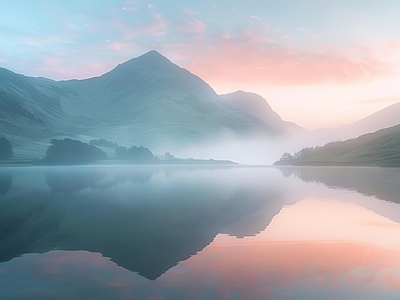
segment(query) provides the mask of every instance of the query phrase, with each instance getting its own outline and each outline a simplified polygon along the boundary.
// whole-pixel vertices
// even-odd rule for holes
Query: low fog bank
[[[339,140],[344,140],[343,136],[357,137],[351,136],[351,132],[341,132],[326,129],[328,130],[290,132],[285,135],[280,134],[270,135],[260,134],[249,137],[239,136],[235,135],[231,132],[225,132],[221,133],[215,138],[205,137],[202,142],[191,142],[170,138],[161,141],[156,138],[141,142],[128,137],[126,133],[122,134],[115,133],[112,137],[106,134],[103,136],[93,136],[83,135],[71,137],[83,142],[88,143],[92,140],[105,138],[110,141],[124,147],[140,146],[147,147],[151,152],[162,160],[167,152],[178,158],[186,159],[190,158],[199,159],[229,160],[237,163],[251,165],[271,165],[280,159],[285,152],[294,153],[306,147],[322,146],[329,142]],[[22,141],[18,141],[14,147],[14,157],[17,159],[41,159],[45,157],[47,148],[51,145],[50,140],[44,140],[40,142]],[[103,147],[101,148],[106,154],[109,159],[118,159],[114,149]]]
[[[255,136],[251,138],[230,137],[222,136],[218,139],[214,140],[213,142],[187,146],[182,146],[178,144],[171,144],[167,147],[163,146],[154,147],[154,153],[162,154],[168,151],[172,153],[177,157],[184,158],[190,158],[224,160],[230,160],[241,164],[252,165],[271,165],[275,162],[280,159],[284,152],[294,153],[304,148],[319,145],[325,140],[311,135],[307,132],[295,135],[275,136],[270,137],[262,136]]]

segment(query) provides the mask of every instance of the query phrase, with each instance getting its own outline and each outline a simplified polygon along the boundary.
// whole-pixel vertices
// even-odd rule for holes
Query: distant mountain
[[[306,131],[295,123],[283,121],[281,117],[272,109],[266,100],[261,96],[257,94],[240,90],[235,92],[227,94],[220,95],[221,98],[225,100],[229,104],[234,106],[243,112],[247,113],[256,117],[272,125],[281,131],[286,132],[295,132]]]
[[[331,129],[319,129],[311,133],[313,134],[321,136],[326,142],[326,138],[330,140],[343,140],[357,137],[363,134],[370,133],[374,132],[378,130],[394,126],[400,124],[400,102],[395,104],[391,105],[368,116],[362,119],[351,124],[344,124],[337,128]]]
[[[241,110],[221,99],[208,84],[198,77],[174,64],[156,51],[150,52],[119,65],[109,72],[101,76],[83,80],[54,81],[49,79],[28,77],[0,68],[0,102],[2,130],[5,136],[20,143],[55,137],[75,137],[84,136],[88,139],[105,138],[121,144],[132,144],[153,147],[157,145],[185,145],[203,142],[207,143],[222,136],[245,137],[256,135],[267,136],[281,133],[281,128],[276,127],[276,120],[261,119],[253,114]]]
[[[400,167],[400,124],[389,128],[380,130],[374,133],[366,134],[354,139],[347,140],[343,142],[331,142],[322,147],[310,148],[305,148],[298,152],[293,156],[287,153],[275,164],[280,165],[317,165],[354,166],[373,166],[396,167]]]

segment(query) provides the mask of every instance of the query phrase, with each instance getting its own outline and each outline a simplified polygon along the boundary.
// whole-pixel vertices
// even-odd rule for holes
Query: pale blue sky
[[[153,49],[157,50],[179,65],[202,77],[219,93],[243,89],[259,93],[287,120],[294,121],[307,128],[335,126],[344,122],[351,122],[391,103],[400,101],[400,88],[393,87],[398,75],[400,63],[400,2],[392,0],[381,1],[341,0],[280,0],[212,1],[193,2],[183,1],[122,1],[100,0],[80,1],[38,0],[34,1],[0,0],[0,66],[22,74],[47,77],[58,80],[96,76],[108,71],[120,63]],[[297,113],[300,106],[305,113]]]

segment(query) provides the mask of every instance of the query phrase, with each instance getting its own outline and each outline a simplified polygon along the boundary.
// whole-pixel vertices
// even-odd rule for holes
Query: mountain
[[[229,104],[234,106],[243,112],[247,113],[256,117],[272,125],[280,130],[284,132],[290,132],[294,133],[297,132],[306,131],[304,129],[297,125],[291,122],[283,121],[281,117],[274,111],[272,109],[266,100],[261,96],[257,94],[240,90],[235,92],[227,94],[220,95],[221,98],[225,100]]]
[[[373,133],[363,135],[355,139],[347,140],[343,142],[331,142],[322,147],[310,148],[305,148],[298,152],[293,156],[287,153],[275,164],[280,165],[316,165],[355,166],[372,166],[395,167],[400,167],[400,124],[392,127],[380,130]]]
[[[81,80],[54,81],[49,79],[28,77],[0,68],[0,101],[2,132],[6,137],[20,145],[31,142],[40,142],[55,137],[83,137],[87,139],[105,138],[123,145],[141,145],[152,148],[162,145],[192,145],[198,143],[209,143],[224,136],[233,137],[267,136],[281,133],[281,129],[275,126],[275,120],[261,119],[234,106],[221,99],[210,86],[198,77],[174,64],[156,51],[150,52],[121,64],[109,72],[97,77]]]
[[[319,129],[311,133],[312,135],[320,136],[320,140],[324,141],[331,140],[343,140],[357,137],[363,134],[374,132],[378,130],[394,126],[400,124],[400,102],[395,104],[391,105],[368,116],[362,119],[351,124],[344,124],[337,128],[331,129]]]
[[[348,125],[343,125],[339,128],[346,131],[349,130],[356,136],[364,133],[373,132],[382,129],[394,126],[400,124],[400,102],[395,104],[394,104],[376,112],[371,115],[364,118],[352,124]]]

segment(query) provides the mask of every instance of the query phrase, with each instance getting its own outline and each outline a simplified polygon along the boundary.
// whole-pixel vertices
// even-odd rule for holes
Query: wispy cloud
[[[194,15],[198,15],[198,12],[191,10],[187,8],[184,8],[180,11],[184,14],[194,16]]]
[[[164,35],[165,34],[166,26],[166,21],[163,19],[161,14],[156,13],[152,13],[153,20],[150,22],[143,24],[139,25],[140,30],[151,35],[155,37]]]
[[[176,22],[174,24],[174,29],[176,34],[182,32],[188,32],[197,34],[201,34],[205,31],[206,27],[206,24],[196,19],[189,19],[184,21]]]
[[[252,15],[251,17],[252,19],[261,20],[259,21],[263,20],[259,17]]]
[[[137,12],[137,10],[138,2],[136,1],[126,1],[123,6],[122,9],[123,11],[136,12]]]

